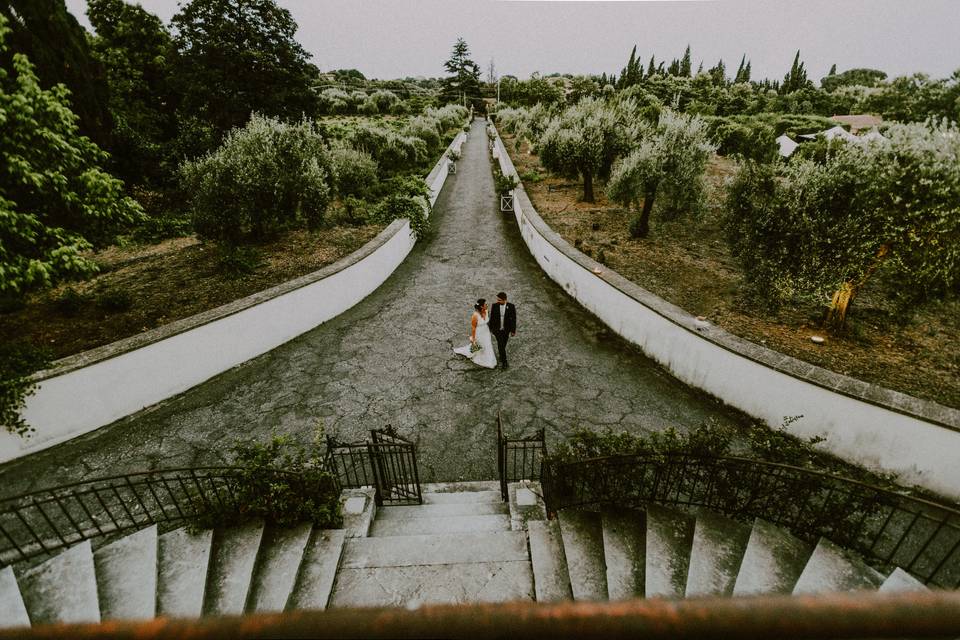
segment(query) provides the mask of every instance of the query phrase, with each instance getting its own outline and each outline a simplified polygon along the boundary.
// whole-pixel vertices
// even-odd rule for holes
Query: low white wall
[[[397,220],[365,246],[340,261],[316,272],[219,308],[58,362],[54,368],[37,374],[38,386],[34,395],[29,397],[21,416],[36,430],[28,439],[0,432],[0,462],[8,461],[76,437],[180,393],[250,359],[267,352],[348,310],[380,286],[404,260],[416,242],[407,220]],[[431,190],[430,205],[434,204],[448,174],[446,151],[425,180]],[[460,131],[448,148],[459,150],[466,135]]]
[[[915,484],[955,500],[960,500],[960,466],[957,455],[960,444],[960,411],[846,377],[742,340],[711,324],[697,321],[695,317],[635,285],[574,249],[542,221],[521,186],[514,193],[515,213],[523,239],[542,269],[574,298],[622,337],[639,346],[647,355],[668,369],[676,377],[773,426],[780,425],[784,417],[802,415],[788,430],[799,437],[825,436],[821,447],[846,460],[874,469],[898,473],[902,483]],[[509,156],[499,137],[494,145],[502,173],[517,175]]]

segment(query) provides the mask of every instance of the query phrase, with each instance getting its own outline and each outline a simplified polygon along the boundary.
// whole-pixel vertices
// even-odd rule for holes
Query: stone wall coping
[[[741,338],[709,322],[699,321],[687,311],[663,299],[582,253],[568,243],[540,217],[521,184],[514,192],[519,201],[522,213],[538,233],[559,251],[580,266],[624,294],[676,325],[726,350],[785,374],[836,393],[940,426],[960,433],[960,410],[835,372]],[[498,141],[506,158],[506,164],[512,174],[518,175],[498,135]]]

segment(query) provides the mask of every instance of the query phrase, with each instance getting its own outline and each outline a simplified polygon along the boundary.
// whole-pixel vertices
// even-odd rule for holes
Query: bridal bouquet
[[[470,344],[470,353],[472,354],[482,350],[482,346],[478,343],[474,342]]]

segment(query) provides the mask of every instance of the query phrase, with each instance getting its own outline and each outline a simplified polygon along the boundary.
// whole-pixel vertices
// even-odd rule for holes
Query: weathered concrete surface
[[[517,435],[543,426],[552,442],[579,426],[610,426],[636,432],[697,425],[708,418],[740,419],[711,400],[675,380],[583,310],[544,274],[525,248],[511,217],[498,213],[482,120],[476,120],[455,175],[450,177],[434,207],[432,236],[415,247],[403,265],[375,293],[349,311],[302,336],[166,402],[77,439],[0,467],[4,495],[81,479],[135,470],[222,462],[238,437],[264,437],[272,431],[296,434],[308,441],[317,422],[342,439],[362,439],[368,430],[390,424],[419,443],[419,468],[422,481],[496,478],[495,417],[499,408]],[[467,343],[469,316],[475,299],[482,296],[492,302],[498,290],[505,290],[518,309],[518,334],[509,344],[510,370],[483,370],[452,353],[452,347]]]

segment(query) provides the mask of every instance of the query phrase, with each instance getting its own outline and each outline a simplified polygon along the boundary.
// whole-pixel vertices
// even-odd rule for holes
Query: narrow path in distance
[[[369,429],[392,425],[418,443],[422,481],[496,478],[495,421],[500,409],[511,433],[521,435],[543,426],[551,443],[579,426],[611,427],[640,433],[672,426],[685,429],[713,418],[729,423],[743,417],[673,378],[580,307],[544,274],[524,246],[512,217],[498,211],[482,119],[473,122],[456,174],[449,177],[432,214],[433,231],[377,291],[347,312],[292,341],[155,407],[75,440],[0,467],[4,495],[105,475],[157,468],[221,463],[237,438],[266,437],[272,432],[294,434],[306,442],[321,419],[326,431],[344,440],[362,440]],[[503,289],[518,308],[518,334],[509,344],[510,370],[482,370],[451,351],[466,342],[472,305],[479,296],[491,301]]]

